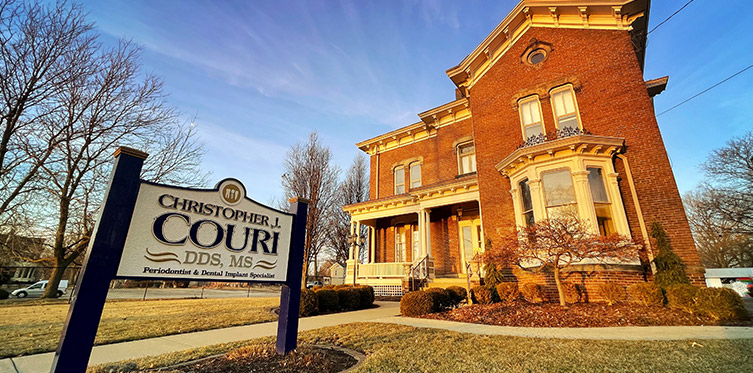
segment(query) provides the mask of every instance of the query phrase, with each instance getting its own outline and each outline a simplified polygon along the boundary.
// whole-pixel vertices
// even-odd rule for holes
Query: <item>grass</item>
[[[355,372],[438,372],[567,371],[590,372],[619,371],[648,372],[661,371],[694,372],[730,372],[753,371],[753,340],[645,341],[563,340],[499,336],[485,336],[397,325],[372,323],[355,323],[303,332],[299,334],[299,344],[334,344],[367,353],[367,360]],[[127,367],[134,370],[167,366],[229,351],[251,344],[272,342],[273,338],[268,337],[254,340],[207,347],[141,359],[99,366],[89,371],[103,372]]]
[[[272,308],[279,306],[279,298],[232,298],[230,299],[192,299],[129,301],[108,301],[105,305],[95,344],[103,344],[227,327],[252,324],[276,320],[277,316],[272,313]],[[68,310],[67,302],[50,302],[40,301],[27,304],[12,304],[0,307],[0,352],[0,358],[52,351],[56,348]]]

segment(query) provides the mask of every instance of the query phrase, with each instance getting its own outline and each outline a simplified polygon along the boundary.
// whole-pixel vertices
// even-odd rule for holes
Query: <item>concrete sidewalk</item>
[[[94,365],[179,351],[187,349],[276,335],[277,329],[277,321],[265,323],[182,334],[118,343],[97,346],[93,348],[89,364]],[[309,317],[300,319],[299,331],[308,330],[354,322],[364,322],[387,318],[399,315],[399,302],[374,302],[380,307],[364,310]],[[49,372],[54,353],[45,353],[0,360],[0,373],[26,373]]]
[[[397,317],[393,316],[370,321],[376,322],[397,324],[423,328],[433,328],[473,334],[511,336],[540,338],[577,339],[600,340],[691,340],[714,339],[753,339],[753,327],[696,326],[611,327],[583,328],[551,328],[517,327],[476,324],[429,319]]]

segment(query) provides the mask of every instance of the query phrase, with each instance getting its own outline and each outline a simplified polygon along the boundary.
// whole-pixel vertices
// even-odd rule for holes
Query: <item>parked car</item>
[[[306,288],[309,289],[314,287],[315,286],[322,286],[322,283],[319,281],[308,281],[306,285]]]
[[[11,294],[19,298],[32,297],[40,297],[45,291],[48,281],[44,280],[33,284],[27,287],[14,290]],[[65,294],[68,286],[68,280],[61,280],[58,285],[57,297],[59,297]]]

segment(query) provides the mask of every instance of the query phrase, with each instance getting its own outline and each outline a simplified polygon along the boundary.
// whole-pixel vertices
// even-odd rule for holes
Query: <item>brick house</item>
[[[583,263],[575,267],[568,279],[585,286],[593,300],[597,298],[596,284],[614,280],[624,285],[650,279],[653,254],[647,231],[652,222],[660,222],[669,234],[675,252],[683,258],[694,284],[703,285],[703,272],[654,113],[652,98],[666,87],[667,77],[644,82],[643,75],[649,0],[600,0],[558,1],[522,0],[464,60],[446,72],[456,87],[456,100],[418,114],[418,122],[356,144],[370,156],[370,200],[343,207],[351,215],[353,235],[367,225],[369,234],[361,239],[369,253],[367,263],[357,263],[355,248],[347,264],[346,283],[369,283],[381,294],[400,294],[417,281],[438,287],[479,281],[480,264],[473,258],[506,232],[529,223],[569,211],[592,223],[593,233],[628,235],[646,244],[638,260],[620,264]],[[510,280],[541,283],[551,293],[556,292],[550,275],[509,270]]]

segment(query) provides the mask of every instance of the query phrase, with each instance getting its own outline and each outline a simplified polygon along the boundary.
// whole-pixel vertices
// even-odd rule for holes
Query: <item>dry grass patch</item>
[[[278,318],[271,312],[272,308],[279,306],[279,298],[231,298],[229,299],[189,299],[133,301],[108,301],[105,305],[95,344],[102,344],[148,338],[204,330],[274,321]],[[68,303],[38,303],[34,304],[0,307],[0,338],[3,342],[0,346],[0,357],[16,356],[42,352],[53,351],[56,347],[68,309]]]
[[[355,323],[301,332],[299,338],[300,345],[333,344],[363,352],[368,356],[365,362],[354,371],[359,372],[509,372],[530,372],[567,371],[590,372],[617,371],[648,372],[665,371],[700,372],[730,372],[753,371],[753,360],[750,356],[753,340],[646,341],[562,340],[499,336],[483,336],[432,329],[417,328],[399,325],[371,323]],[[115,364],[107,364],[108,369],[134,371],[170,365],[232,350],[248,345],[273,342],[273,338],[262,338],[256,340],[215,346]],[[101,366],[96,371],[103,371]]]

